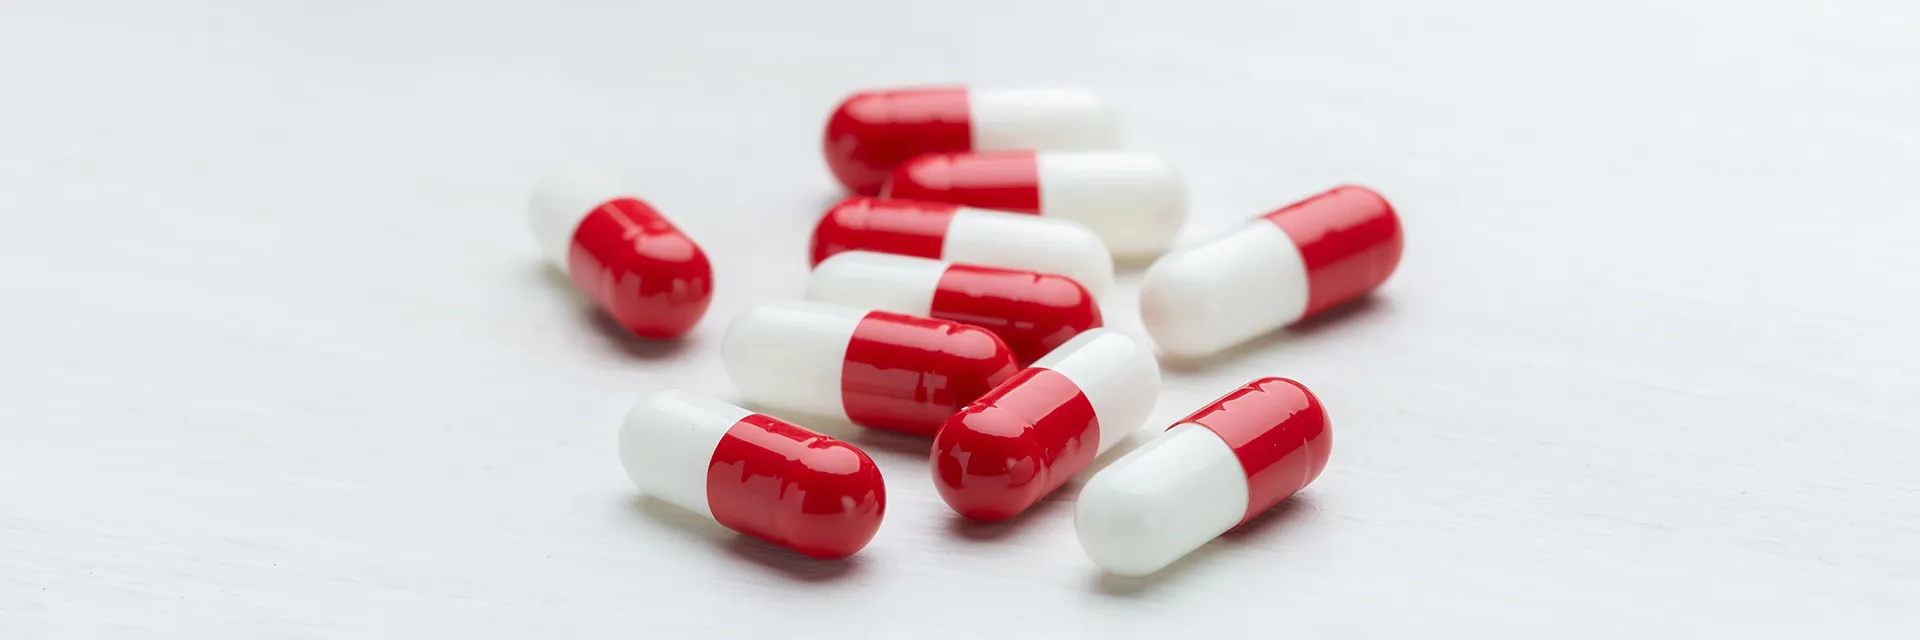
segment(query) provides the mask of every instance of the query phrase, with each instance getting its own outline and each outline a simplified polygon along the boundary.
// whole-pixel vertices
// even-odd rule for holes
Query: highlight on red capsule
[[[1076,530],[1084,551],[1101,569],[1114,574],[1134,576],[1155,572],[1227,531],[1263,513],[1311,483],[1326,468],[1332,447],[1331,424],[1318,398],[1300,383],[1285,378],[1263,378],[1242,386],[1192,414],[1100,471],[1081,490],[1076,505]]]
[[[812,302],[775,302],[752,307],[734,319],[722,343],[722,361],[729,378],[745,400],[759,406],[918,435],[930,435],[956,411],[1010,377],[1018,370],[1012,351],[995,334],[976,326],[879,310],[866,310]]]
[[[1062,275],[952,263],[929,259],[863,251],[840,253],[818,264],[809,278],[806,299],[849,307],[877,309],[968,324],[991,330],[1007,344],[1020,364],[1031,363],[1081,333],[1103,325],[1100,310],[1087,288]]]
[[[627,414],[619,434],[619,455],[630,480],[643,492],[684,509],[713,518],[726,527],[815,558],[834,559],[848,557],[863,548],[878,531],[885,509],[885,487],[877,465],[859,448],[793,424],[723,402],[676,390],[667,390],[643,399]]]
[[[1342,186],[1262,216],[1226,236],[1164,256],[1149,267],[1141,282],[1140,307],[1146,329],[1163,353],[1180,357],[1196,357],[1211,354],[1364,296],[1385,282],[1398,266],[1403,248],[1402,228],[1394,208],[1376,192],[1360,186]]]
[[[673,338],[688,332],[704,314],[712,297],[711,265],[700,247],[651,206],[617,187],[598,171],[584,165],[568,165],[546,175],[536,184],[530,208],[531,229],[548,260],[567,275],[583,293],[625,329],[644,338]]]
[[[1170,163],[1153,154],[1118,151],[1021,151],[932,154],[915,157],[898,167],[881,193],[882,197],[947,203],[1068,220],[1084,224],[1095,232],[1114,255],[1125,257],[1155,256],[1168,250],[1186,217],[1188,205],[1184,178]]]
[[[1076,89],[973,89],[962,87],[927,87],[863,91],[849,96],[834,110],[825,128],[823,148],[828,168],[850,192],[865,195],[876,195],[894,168],[915,156],[927,153],[1029,149],[1082,150],[1118,148],[1120,140],[1118,117],[1096,94]]]
[[[1071,221],[937,203],[881,199],[857,196],[846,199],[827,210],[812,235],[811,258],[815,265],[838,253],[860,250],[941,260],[949,262],[1063,275],[1085,286],[1097,299],[1110,291],[1114,278],[1113,258],[1099,237],[1087,226]]]
[[[978,521],[1001,521],[1018,515],[1083,471],[1100,455],[1141,428],[1153,407],[1160,388],[1159,368],[1148,348],[1117,332],[1103,328],[1083,332],[952,416],[937,432],[930,458],[935,485],[944,501],[960,515]]]

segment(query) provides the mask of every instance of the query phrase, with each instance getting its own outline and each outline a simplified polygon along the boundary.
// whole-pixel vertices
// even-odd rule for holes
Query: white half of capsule
[[[968,96],[973,150],[981,151],[1042,149],[1055,150],[1086,150],[1119,148],[1121,140],[1118,115],[1096,93],[1075,89],[969,89]]]
[[[530,225],[535,239],[547,259],[564,273],[569,271],[568,258],[573,238],[581,222],[602,204],[617,197],[633,197],[616,186],[613,181],[592,166],[581,164],[569,164],[550,171],[536,183],[530,207]]]
[[[847,420],[841,386],[845,357],[855,330],[869,311],[815,302],[770,302],[741,312],[730,325],[722,343],[722,365],[742,398],[753,404],[830,419]]]
[[[929,316],[939,283],[950,264],[942,261],[908,256],[864,251],[850,251],[834,255],[816,265],[809,278],[806,294],[807,300],[855,308],[876,309],[917,316]]]
[[[1095,231],[1113,254],[1125,257],[1159,255],[1167,250],[1187,217],[1188,201],[1184,178],[1171,164],[1156,155],[1133,152],[1045,152],[1035,154],[1038,178],[1040,206],[1044,216],[1083,223]]]
[[[1086,225],[1062,219],[961,207],[952,217],[943,242],[941,258],[950,262],[1026,270],[1067,276],[1084,286],[1097,300],[1112,289],[1114,277],[1113,257],[1098,235]]]
[[[1103,570],[1117,575],[1138,576],[1156,572],[1238,525],[1248,509],[1249,489],[1245,472],[1233,450],[1214,431],[1195,423],[1184,423],[1145,443],[1094,475],[1078,494],[1075,519],[1077,535],[1086,555]]]
[[[619,434],[619,454],[628,478],[643,492],[691,511],[712,517],[706,493],[709,467],[713,456],[726,433],[738,422],[754,412],[727,403],[677,390],[665,390],[639,401],[626,415]]]
[[[1095,413],[1099,431],[1098,453],[1104,453],[1139,430],[1149,416],[1157,399],[1161,385],[1159,366],[1148,347],[1114,330],[1097,327],[1080,334],[1040,358],[1031,366],[1056,372],[1075,384],[1087,398]]]
[[[1143,277],[1140,292],[1140,307],[1144,326],[1162,352],[1179,357],[1197,357],[1214,353],[1297,321],[1304,314],[1309,298],[1309,279],[1301,252],[1282,228],[1265,219],[1257,219],[1232,233],[1160,258],[1150,266]]]

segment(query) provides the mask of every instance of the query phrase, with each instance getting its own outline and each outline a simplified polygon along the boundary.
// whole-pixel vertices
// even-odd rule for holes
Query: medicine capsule
[[[750,403],[878,428],[930,436],[949,416],[1013,375],[1018,369],[1011,351],[999,338],[981,327],[884,311],[871,311],[818,303],[782,302],[751,307],[732,322],[723,341],[722,362],[735,387]]]
[[[532,232],[547,258],[570,278],[583,293],[629,332],[648,338],[673,338],[688,332],[705,313],[712,295],[712,277],[709,263],[701,248],[649,205],[615,187],[597,171],[585,166],[567,166],[544,176],[536,186],[530,207]]]
[[[1117,115],[1097,96],[1087,91],[1062,89],[988,90],[947,87],[887,90],[856,93],[841,103],[827,122],[824,143],[826,162],[839,181],[854,194],[875,195],[895,167],[913,157],[924,153],[1029,149],[1065,150],[1118,148],[1120,139]]]
[[[1343,186],[1264,215],[1227,236],[1165,256],[1151,265],[1141,281],[1140,308],[1146,329],[1163,353],[1183,357],[1196,357],[1213,353],[1363,296],[1383,283],[1396,269],[1403,249],[1402,228],[1392,206],[1381,196],[1365,187]]]
[[[1159,368],[1149,349],[1112,329],[1095,329],[1080,334],[954,415],[937,433],[931,457],[935,485],[948,505],[965,518],[999,522],[1022,512],[1087,468],[1096,457],[1141,428],[1153,407],[1160,388]]]
[[[1101,312],[1086,288],[1066,276],[943,262],[929,259],[853,250],[827,259],[815,268],[808,282],[807,299],[852,307],[878,309],[957,322],[983,327],[1003,339],[1020,364],[1031,363],[1079,333],[1102,325]]]
[[[1113,286],[1113,258],[1099,238],[1086,226],[1071,222],[1003,212],[986,211],[948,204],[852,197],[828,209],[812,235],[811,260],[816,265],[834,254],[855,249],[943,260],[952,262],[1065,275],[1083,285],[1098,298]]]
[[[885,491],[882,476],[873,461],[858,448],[799,426],[726,403],[677,390],[667,390],[644,399],[627,414],[620,432],[619,454],[629,478],[642,491],[687,510],[706,515],[732,530],[768,541],[815,558],[844,558],[863,548],[877,532],[885,510]]]
[[[1258,379],[1207,405],[1097,473],[1080,491],[1076,509],[1076,530],[1084,551],[1101,569],[1115,574],[1134,576],[1155,572],[1223,533],[1255,517],[1307,486],[1324,470],[1331,452],[1331,424],[1318,399],[1306,387],[1285,378]]]
[[[1155,256],[1169,249],[1188,212],[1185,181],[1171,165],[1156,155],[1133,152],[1054,152],[1010,151],[925,155],[900,165],[883,191],[882,197],[947,203],[1063,219],[1085,224],[1099,236],[1115,256]]]

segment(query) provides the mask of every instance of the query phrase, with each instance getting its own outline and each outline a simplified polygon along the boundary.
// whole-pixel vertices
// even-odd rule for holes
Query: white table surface
[[[1458,637],[1903,635],[1920,623],[1920,375],[1916,370],[1920,216],[1920,5],[1904,0],[1549,3],[1520,0],[1191,2],[736,3],[645,0],[566,7],[537,2],[5,3],[0,15],[0,637],[1016,637]],[[671,386],[731,397],[716,356],[725,321],[748,304],[800,295],[808,230],[837,192],[819,157],[820,126],[834,101],[855,88],[944,81],[1093,87],[1124,107],[1129,145],[1173,157],[1191,177],[1189,242],[1341,181],[1374,185],[1400,207],[1410,243],[1400,271],[1371,304],[1205,363],[1170,367],[1155,423],[1164,424],[1257,375],[1295,376],[1320,392],[1335,418],[1337,445],[1329,471],[1294,503],[1149,580],[1103,579],[1076,548],[1069,489],[1010,526],[960,522],[930,488],[923,441],[823,425],[870,450],[889,481],[888,519],[871,546],[847,563],[810,562],[636,497],[612,447],[619,416],[641,394]],[[718,290],[707,319],[682,343],[623,339],[541,264],[524,222],[529,184],[540,171],[571,158],[605,163],[698,239],[714,259]],[[1135,333],[1132,269],[1109,315]]]

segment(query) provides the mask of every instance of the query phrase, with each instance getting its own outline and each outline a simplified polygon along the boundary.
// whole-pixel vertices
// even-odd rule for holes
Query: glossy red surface
[[[718,522],[736,531],[764,539],[815,558],[842,558],[857,552],[871,540],[880,525],[885,509],[885,486],[876,465],[864,452],[846,443],[765,415],[751,414],[732,426],[720,441],[708,468],[707,493],[709,508]]]
[[[686,333],[704,315],[712,295],[712,270],[702,250],[649,205],[633,198],[617,198],[604,203],[588,214],[575,230],[568,256],[569,272],[577,287],[626,329],[639,336],[651,338],[672,338]]]
[[[1197,423],[1215,432],[1232,448],[1248,475],[1249,503],[1243,522],[1265,511],[1308,485],[1325,469],[1331,453],[1331,424],[1317,397],[1298,382],[1282,378],[1262,378],[1237,389],[1175,424],[1190,422]]]
[[[931,460],[936,487],[947,504],[964,517],[982,521],[999,521],[1018,515],[1089,466],[1098,452],[1099,428],[1093,407],[1082,391],[1062,374],[1043,368],[1028,368],[950,418],[936,435]]]
[[[850,421],[866,426],[930,436],[953,414],[1010,377],[1018,370],[1012,353],[1000,339],[984,329],[969,325],[881,311],[869,312],[855,328],[842,369],[842,401]]]
[[[956,264],[949,266],[940,279],[933,297],[930,313],[932,317],[983,327],[998,335],[1012,351],[1022,367],[1029,364],[1083,331],[1102,326],[1100,310],[1087,290],[1071,278],[1053,274]]]
[[[878,193],[893,169],[910,158],[924,153],[965,151],[971,149],[972,140],[969,102],[965,89],[954,87],[861,92],[849,97],[838,106],[827,123],[823,147],[827,164],[838,180],[849,190],[858,194],[872,195]]]
[[[1264,215],[1266,219],[1280,226],[1299,248],[1307,268],[1309,283],[1309,299],[1303,318],[1363,296],[1386,281],[1398,265],[1403,249],[1402,229],[1394,209],[1382,196],[1364,186],[1342,186]]]
[[[865,250],[936,259],[941,256],[948,227],[958,207],[948,204],[893,200],[857,196],[845,199],[828,210],[816,227],[812,237],[810,254],[811,264],[816,265],[832,255],[851,250]]]
[[[1032,151],[938,154],[917,157],[901,165],[893,174],[882,193],[889,198],[951,203],[972,207],[1031,214],[1040,214],[1040,185],[1036,159]]]

